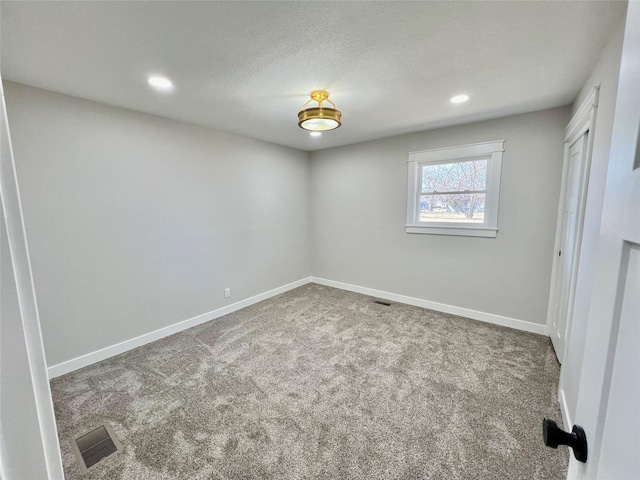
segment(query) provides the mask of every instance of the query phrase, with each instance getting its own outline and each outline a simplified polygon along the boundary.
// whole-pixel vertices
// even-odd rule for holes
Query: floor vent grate
[[[74,453],[84,472],[86,472],[104,459],[119,451],[123,447],[108,424],[103,424],[93,430],[76,438],[72,441],[72,445]]]
[[[374,303],[385,306],[391,306],[391,304],[392,303],[381,300],[375,300]]]

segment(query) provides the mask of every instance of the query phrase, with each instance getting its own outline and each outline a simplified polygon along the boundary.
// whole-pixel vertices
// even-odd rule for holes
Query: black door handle
[[[554,420],[543,418],[543,436],[545,445],[555,449],[560,445],[566,445],[573,449],[574,457],[581,462],[586,463],[587,459],[587,442],[586,435],[582,427],[574,425],[571,433],[566,432],[560,428]]]

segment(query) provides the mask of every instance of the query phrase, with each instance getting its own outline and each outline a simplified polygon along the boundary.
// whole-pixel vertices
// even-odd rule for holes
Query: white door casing
[[[556,253],[558,269],[553,312],[551,319],[551,329],[549,333],[558,359],[562,361],[566,344],[566,338],[572,309],[571,305],[575,286],[576,274],[575,266],[577,261],[579,246],[577,239],[581,226],[578,222],[578,214],[580,195],[581,177],[585,170],[586,148],[589,133],[587,132],[569,147],[568,163],[563,208],[561,213],[562,221],[561,243]]]
[[[639,142],[640,120],[640,1],[630,1],[628,7],[611,148],[592,297],[588,322],[575,422],[585,428],[590,456],[585,464],[579,463],[572,456],[568,474],[569,479],[601,479],[623,480],[640,478],[640,208],[640,146]]]
[[[573,309],[573,305],[583,227],[593,140],[593,129],[595,125],[598,101],[599,87],[595,87],[580,107],[565,129],[564,146],[565,150],[557,222],[555,246],[553,256],[552,274],[547,317],[547,333],[551,337],[559,362],[563,364],[565,351],[569,338]]]
[[[47,374],[46,361],[40,326],[40,321],[34,287],[20,197],[12,151],[4,96],[0,75],[0,192],[2,213],[6,222],[6,243],[12,267],[12,281],[15,285],[19,314],[10,319],[3,316],[0,320],[1,330],[6,331],[4,322],[15,321],[19,322],[20,340],[24,341],[25,355],[21,357],[9,350],[3,350],[4,362],[8,359],[15,368],[17,363],[28,373],[21,381],[31,385],[28,401],[24,399],[25,410],[11,412],[13,417],[19,419],[26,415],[37,418],[38,427],[36,431],[39,435],[30,436],[27,443],[13,444],[11,450],[4,445],[17,439],[16,430],[23,430],[21,426],[3,424],[0,428],[0,469],[8,479],[25,477],[20,473],[26,463],[39,461],[43,462],[50,480],[64,479],[63,469],[52,398]],[[11,378],[3,376],[0,382],[1,387],[12,387]],[[23,398],[19,398],[15,405],[21,406]],[[27,404],[33,404],[33,410],[25,408]]]

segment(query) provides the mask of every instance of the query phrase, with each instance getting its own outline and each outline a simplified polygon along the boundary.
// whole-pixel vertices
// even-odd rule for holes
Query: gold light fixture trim
[[[311,92],[309,100],[301,106],[298,115],[298,126],[306,130],[313,131],[326,131],[335,129],[341,126],[341,112],[337,109],[335,105],[329,98],[328,92],[321,90],[316,90]],[[314,100],[319,104],[315,107],[304,108]],[[323,104],[325,102],[329,103],[332,107],[324,107]]]

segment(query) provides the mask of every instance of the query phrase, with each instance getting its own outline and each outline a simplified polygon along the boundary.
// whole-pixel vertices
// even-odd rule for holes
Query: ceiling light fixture
[[[332,101],[328,99],[329,95],[326,91],[320,90],[315,90],[310,93],[311,99],[301,106],[298,115],[298,126],[304,129],[318,132],[332,130],[341,126],[341,112],[337,110],[335,105]],[[318,107],[311,107],[304,109],[311,101],[317,101]],[[333,108],[329,107],[322,107],[325,101],[329,103]]]
[[[456,104],[463,103],[469,100],[469,96],[464,94],[460,94],[462,95],[457,95],[452,97],[450,100],[450,102]]]
[[[154,88],[158,90],[165,91],[170,91],[173,87],[173,83],[167,78],[159,76],[149,76],[148,79],[148,84]]]

